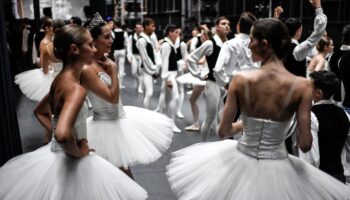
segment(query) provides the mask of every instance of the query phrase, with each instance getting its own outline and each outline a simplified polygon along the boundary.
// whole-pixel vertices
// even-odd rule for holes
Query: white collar
[[[340,48],[340,50],[345,51],[349,51],[350,49],[350,45],[342,45]]]
[[[167,37],[164,37],[164,41],[168,42],[174,49],[176,49],[173,42]]]
[[[293,38],[291,39],[291,43],[298,44],[299,44],[298,40],[297,40]]]
[[[124,31],[120,28],[115,28],[114,31],[117,32],[122,32]]]
[[[150,36],[149,36],[143,32],[142,32],[139,37],[141,36],[146,39],[147,42],[153,44],[152,40],[151,40]]]
[[[138,40],[139,36],[136,35],[138,34],[134,33],[133,36],[134,39],[137,40]]]
[[[215,34],[213,38],[218,46],[221,47],[222,47],[223,43],[223,42],[220,37],[216,34]]]
[[[180,46],[181,41],[179,37],[178,37],[175,42],[174,46],[177,48]]]
[[[321,100],[315,103],[314,104],[314,105],[329,104],[334,104],[334,101],[330,99],[323,99],[325,100]]]

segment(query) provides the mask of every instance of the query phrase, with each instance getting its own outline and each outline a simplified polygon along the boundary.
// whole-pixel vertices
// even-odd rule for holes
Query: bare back
[[[70,110],[71,113],[75,113],[73,117],[74,119],[85,99],[86,94],[86,90],[79,83],[74,77],[71,72],[67,70],[68,71],[64,71],[55,78],[51,86],[50,90],[49,101],[53,116],[60,116],[62,112]]]
[[[295,76],[290,73],[282,67],[276,67],[270,66],[263,69],[250,72],[244,72],[238,75],[236,83],[237,85],[236,94],[238,105],[243,113],[244,113],[248,116],[259,118],[270,119],[276,121],[287,121],[297,110],[305,92],[309,86],[309,81],[304,78]]]

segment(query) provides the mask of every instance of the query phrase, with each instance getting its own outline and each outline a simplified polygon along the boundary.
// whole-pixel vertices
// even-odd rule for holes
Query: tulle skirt
[[[148,164],[156,160],[161,157],[162,153],[168,149],[172,140],[173,133],[172,128],[173,123],[171,119],[164,115],[156,112],[141,108],[130,106],[124,106],[126,117],[115,120],[97,121],[92,120],[92,117],[87,119],[88,140],[91,148],[95,149],[96,153],[112,163],[118,167],[122,167],[126,168],[138,164]]]
[[[179,199],[214,200],[258,200],[317,200],[339,200],[350,199],[350,187],[340,182],[334,178],[298,158],[291,155],[284,159],[268,160],[258,160],[248,156],[238,151],[236,147],[238,141],[230,140],[218,141],[220,142],[202,143],[196,144],[173,153],[173,157],[167,167],[167,176],[172,190]]]
[[[176,78],[177,81],[182,84],[187,84],[200,85],[204,86],[206,83],[206,81],[201,80],[195,77],[190,73],[185,73],[187,74],[184,74]]]
[[[147,199],[147,192],[141,187],[117,168],[104,159],[93,153],[79,159],[74,158],[67,155],[62,151],[51,152],[49,144],[35,151],[21,155],[12,159],[0,168],[0,199],[5,200],[21,200],[25,199],[42,200],[78,200],[82,199],[86,200],[107,199],[118,199],[122,200]]]
[[[15,76],[15,82],[19,87],[23,94],[28,98],[35,101],[39,101],[49,92],[51,84],[54,78],[52,77],[50,72],[46,74],[43,73],[42,69],[32,69],[34,70],[29,70],[21,73]]]

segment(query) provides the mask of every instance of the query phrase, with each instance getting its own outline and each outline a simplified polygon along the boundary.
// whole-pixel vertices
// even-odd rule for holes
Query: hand
[[[172,88],[173,86],[173,84],[171,80],[167,80],[166,83],[168,88]]]
[[[105,70],[107,74],[111,75],[116,72],[113,72],[116,70],[117,66],[112,60],[104,56],[100,59],[102,60],[97,60],[97,63],[101,65],[101,67]]]
[[[309,1],[315,9],[320,8],[321,8],[321,0],[309,0]]]
[[[90,148],[89,150],[88,141],[86,139],[82,139],[78,141],[77,144],[79,148],[82,155],[82,157],[88,155],[91,150]]]
[[[274,18],[278,19],[283,12],[283,8],[281,6],[277,6],[274,10],[274,14],[273,18]]]

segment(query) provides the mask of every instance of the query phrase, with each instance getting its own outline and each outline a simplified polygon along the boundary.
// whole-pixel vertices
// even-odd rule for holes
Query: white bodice
[[[59,63],[51,63],[50,66],[52,70],[51,75],[52,77],[56,77],[60,71],[61,71],[63,67],[63,63],[61,62],[57,62]]]
[[[238,150],[245,154],[257,159],[281,159],[287,157],[288,154],[285,145],[284,141],[285,137],[290,125],[290,120],[285,122],[274,121],[265,119],[261,119],[247,116],[242,113],[241,114],[244,126],[243,131],[243,136],[240,140],[237,146]]]
[[[90,90],[88,93],[88,97],[92,105],[93,113],[93,120],[97,121],[100,120],[114,120],[125,117],[125,113],[123,109],[122,103],[120,97],[119,99],[119,103],[117,104],[112,104],[106,101],[92,92]],[[108,86],[111,86],[111,77],[107,74],[104,72],[99,72],[98,76],[101,81]]]

